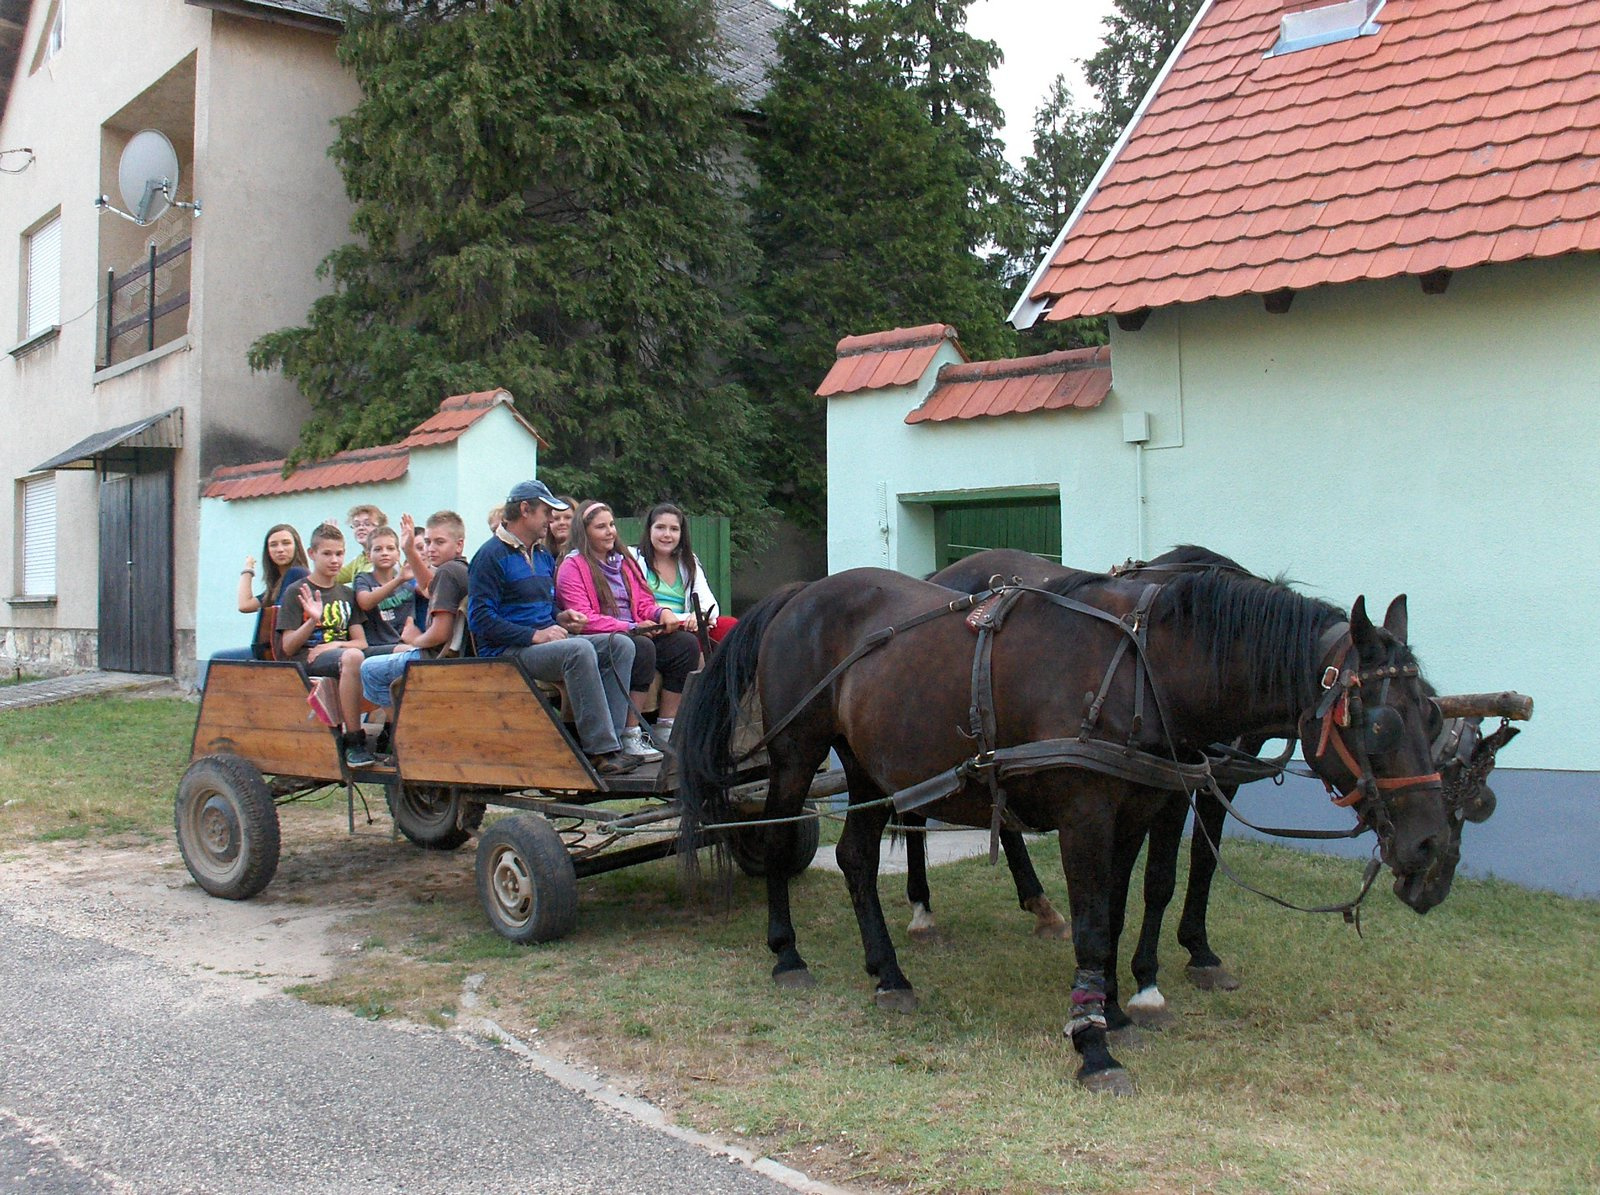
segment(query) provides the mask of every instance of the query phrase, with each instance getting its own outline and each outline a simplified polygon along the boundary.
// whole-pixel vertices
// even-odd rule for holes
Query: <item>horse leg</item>
[[[1112,858],[1117,787],[1099,777],[1083,776],[1073,784],[1082,794],[1078,800],[1061,799],[1057,805],[1057,824],[1063,867],[1068,886],[1076,967],[1071,998],[1072,1016],[1065,1030],[1081,1060],[1076,1079],[1091,1090],[1117,1094],[1132,1094],[1132,1081],[1108,1047],[1105,1011],[1107,962],[1110,951],[1109,932]]]
[[[1208,791],[1197,794],[1196,825],[1191,844],[1190,870],[1185,900],[1178,931],[1178,942],[1191,953],[1187,973],[1191,983],[1203,990],[1237,990],[1240,982],[1222,966],[1222,962],[1209,945],[1207,931],[1207,913],[1210,891],[1217,865],[1226,810]],[[1230,801],[1238,790],[1236,785],[1224,790]]]
[[[1134,1022],[1147,1027],[1161,1027],[1172,1020],[1165,998],[1157,986],[1159,939],[1165,912],[1175,891],[1177,861],[1189,804],[1182,794],[1173,794],[1161,802],[1149,828],[1144,891],[1144,910],[1139,939],[1132,960],[1132,971],[1138,989],[1127,1005],[1127,1010]]]
[[[766,844],[767,856],[766,874],[769,912],[768,947],[777,958],[772,970],[773,981],[781,988],[804,988],[813,986],[815,981],[797,948],[790,903],[790,882],[788,864],[796,827],[791,823],[769,826]],[[771,765],[765,816],[772,818],[791,817],[801,814],[813,774],[827,751],[825,745],[813,758],[789,745],[774,741],[769,750]]]
[[[1108,906],[1108,947],[1106,967],[1106,989],[1105,1016],[1108,1031],[1115,1032],[1130,1028],[1134,1022],[1121,1005],[1119,997],[1120,987],[1118,964],[1120,938],[1125,924],[1126,908],[1132,872],[1144,839],[1143,827],[1128,824],[1125,814],[1118,817],[1112,856],[1111,882]]]
[[[1066,939],[1070,937],[1070,926],[1044,894],[1042,884],[1032,864],[1025,840],[1019,831],[1004,829],[1000,833],[1000,843],[1015,884],[1020,907],[1035,916],[1034,935],[1043,938]]]
[[[862,935],[866,972],[877,980],[873,1001],[880,1007],[908,1013],[917,1007],[913,988],[900,969],[878,895],[878,875],[882,834],[889,821],[889,811],[880,804],[867,809],[854,808],[857,803],[877,800],[883,795],[848,749],[839,751],[849,784],[852,804],[835,855],[844,876]]]
[[[912,914],[907,931],[914,941],[926,943],[938,943],[942,940],[931,911],[931,894],[927,872],[926,829],[927,819],[919,813],[906,813],[899,816],[906,831],[907,872],[906,891]]]

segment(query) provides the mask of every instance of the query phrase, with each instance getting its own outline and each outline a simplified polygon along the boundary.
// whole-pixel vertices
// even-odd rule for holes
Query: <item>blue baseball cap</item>
[[[552,492],[543,482],[536,480],[529,480],[516,484],[511,490],[505,503],[509,507],[524,501],[538,501],[555,510],[567,510],[568,504],[556,498]]]

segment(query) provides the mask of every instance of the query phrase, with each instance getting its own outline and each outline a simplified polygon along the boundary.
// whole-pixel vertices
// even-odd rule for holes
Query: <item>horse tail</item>
[[[674,725],[672,740],[679,776],[677,794],[681,810],[679,829],[679,858],[685,870],[693,873],[701,825],[725,820],[731,814],[726,792],[736,779],[737,761],[733,760],[731,745],[744,699],[756,681],[762,637],[774,618],[807,584],[797,581],[776,590],[739,618],[737,625],[713,653],[681,707]]]

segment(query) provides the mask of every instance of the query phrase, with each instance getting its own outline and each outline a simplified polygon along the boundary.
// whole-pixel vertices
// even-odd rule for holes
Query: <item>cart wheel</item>
[[[476,868],[478,895],[491,925],[503,937],[522,944],[542,943],[564,937],[575,927],[577,915],[577,882],[573,863],[557,831],[544,817],[534,814],[522,814],[500,820],[483,833],[478,846]]]
[[[777,827],[756,826],[732,831],[727,838],[728,847],[737,866],[747,875],[759,878],[767,874],[766,846],[768,831]],[[820,844],[820,822],[814,818],[793,824],[794,833],[784,864],[785,878],[793,878],[804,872],[813,860]]]
[[[195,882],[211,895],[234,900],[248,899],[263,890],[275,874],[280,852],[280,831],[276,807],[261,773],[246,760],[227,754],[214,754],[195,760],[181,778],[175,803],[175,828],[182,856]]]
[[[458,789],[448,786],[390,784],[385,791],[390,811],[400,832],[410,841],[423,849],[447,851],[456,849],[466,843],[481,824],[484,814],[484,804],[463,799]]]

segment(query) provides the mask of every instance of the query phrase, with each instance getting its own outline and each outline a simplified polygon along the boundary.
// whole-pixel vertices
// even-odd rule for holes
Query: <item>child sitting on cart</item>
[[[307,676],[337,678],[335,709],[328,711],[343,733],[343,744],[347,749],[362,740],[359,723],[360,669],[367,643],[364,628],[368,615],[356,604],[354,590],[337,580],[345,555],[344,537],[336,526],[324,523],[312,533],[310,549],[311,574],[288,589],[280,599],[278,629],[281,634],[281,657],[303,664]]]
[[[419,630],[414,618],[406,621],[400,633],[400,643],[391,654],[368,657],[360,666],[360,682],[363,695],[370,702],[386,709],[393,707],[392,687],[414,658],[436,658],[450,652],[468,593],[468,566],[464,556],[465,523],[457,513],[445,509],[428,518],[421,548],[433,570],[425,627]],[[346,764],[353,768],[372,767],[376,760],[364,741],[345,749]]]

